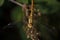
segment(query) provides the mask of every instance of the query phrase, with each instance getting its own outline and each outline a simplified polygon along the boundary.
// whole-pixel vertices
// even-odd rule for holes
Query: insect
[[[24,13],[25,14],[24,17],[25,28],[25,32],[27,36],[27,39],[35,40],[39,40],[39,39],[38,37],[40,33],[36,31],[38,30],[35,28],[33,23],[35,19],[34,20],[33,16],[37,17],[35,16],[41,16],[39,10],[38,10],[37,14],[34,9],[34,5],[33,1],[35,0],[32,0],[32,1],[31,5],[26,5],[25,3],[23,4],[19,3],[14,0],[9,0],[12,2],[22,7],[22,10]]]

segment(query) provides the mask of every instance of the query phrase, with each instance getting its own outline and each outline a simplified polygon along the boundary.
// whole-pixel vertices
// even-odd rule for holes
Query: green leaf
[[[33,1],[37,4],[34,5],[40,5],[36,8],[40,8],[40,11],[43,13],[54,13],[58,11],[60,7],[60,3],[56,0],[36,0],[38,1],[35,0]]]
[[[15,0],[18,2],[24,3],[28,4],[28,0]]]
[[[27,40],[26,36],[23,29],[23,22],[22,24],[23,17],[24,13],[23,15],[22,8],[19,6],[18,6],[14,8],[11,13],[11,18],[13,22],[18,22],[17,25],[17,27],[19,31],[17,32],[19,32],[22,39],[23,40]]]
[[[25,32],[23,28],[24,26],[22,22],[23,21],[17,23],[17,27],[19,31],[18,31],[20,35],[21,39],[22,40],[27,40],[27,38],[25,34]]]
[[[17,7],[13,9],[11,13],[11,17],[12,21],[16,21],[14,22],[21,21],[23,19],[23,15],[22,8],[19,6],[17,6]]]
[[[4,2],[4,0],[0,0],[0,6],[2,6]]]

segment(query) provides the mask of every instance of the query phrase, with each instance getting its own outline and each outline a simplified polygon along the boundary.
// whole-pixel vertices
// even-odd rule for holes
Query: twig
[[[12,2],[22,7],[23,5],[20,3],[13,0],[9,0]]]

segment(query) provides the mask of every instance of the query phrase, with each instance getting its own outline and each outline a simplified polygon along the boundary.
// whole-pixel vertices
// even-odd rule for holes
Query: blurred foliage
[[[21,21],[23,19],[23,15],[22,8],[19,6],[15,7],[11,12],[11,17],[12,21],[17,22]]]
[[[41,33],[41,36],[43,40],[58,40],[59,39],[59,34],[60,34],[60,1],[59,0],[34,0],[34,5],[36,9],[39,9],[42,15],[41,15],[41,17],[39,17],[40,20],[38,22],[39,23],[39,26],[37,27]],[[9,14],[8,16],[10,16],[10,18],[12,22],[20,22],[16,24],[19,31],[20,36],[21,35],[22,40],[28,40],[26,39],[26,36],[23,30],[23,22],[22,21],[23,21],[23,15],[25,14],[23,13],[22,8],[20,6],[18,6],[17,5],[9,1],[9,0],[0,0],[0,19],[3,20],[3,19],[1,19],[2,18],[4,17],[4,19],[6,19],[7,20],[9,17],[8,18],[6,16],[4,16],[5,14]],[[17,2],[19,2],[19,3],[26,3],[26,4],[30,4],[31,3],[31,0],[16,0]],[[6,1],[4,2],[4,1]],[[3,3],[5,3],[3,4]],[[1,24],[1,22],[0,23]],[[10,14],[9,13],[10,13]],[[7,19],[6,19],[7,18]],[[5,21],[5,20],[4,20]],[[2,21],[3,22],[3,21]],[[5,23],[6,23],[6,22]]]
[[[28,4],[28,0],[16,0],[17,2],[24,3]]]
[[[0,10],[0,20],[2,17],[3,13],[1,7]]]
[[[50,13],[50,14],[55,12],[59,10],[60,5],[60,1],[59,3],[57,0],[39,0],[35,1],[36,5],[40,5],[36,7],[38,8],[39,7],[42,13]]]
[[[0,0],[0,6],[2,6],[4,2],[4,0]]]

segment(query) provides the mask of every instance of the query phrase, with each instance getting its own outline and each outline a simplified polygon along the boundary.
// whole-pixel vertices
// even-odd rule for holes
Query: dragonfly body
[[[37,30],[34,26],[33,21],[34,23],[33,15],[35,14],[34,11],[34,0],[32,0],[32,2],[30,6],[29,5],[23,4],[23,5],[13,0],[11,0],[12,2],[22,7],[23,11],[25,15],[24,16],[24,21],[25,25],[24,25],[26,30],[25,30],[27,37],[27,39],[35,40],[39,40],[38,35],[39,35],[39,31],[38,33]],[[28,6],[28,8],[26,7]],[[38,13],[37,12],[37,14],[38,14]]]

